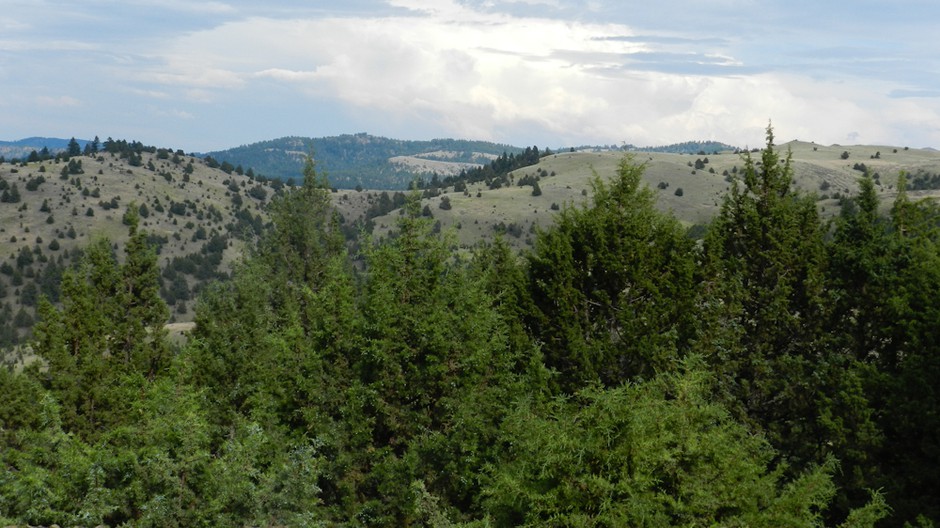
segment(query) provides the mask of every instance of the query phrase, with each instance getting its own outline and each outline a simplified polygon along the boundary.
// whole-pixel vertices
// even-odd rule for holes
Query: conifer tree
[[[79,156],[83,153],[80,146],[73,136],[68,143],[66,152],[69,157]]]
[[[125,315],[116,326],[114,337],[114,354],[120,349],[124,361],[132,371],[144,374],[152,378],[169,364],[169,351],[164,338],[163,326],[169,315],[169,309],[159,295],[160,272],[155,251],[148,242],[147,234],[138,229],[139,217],[137,205],[132,201],[128,206],[125,220],[129,226],[129,239],[125,247],[125,257],[120,269],[120,282],[116,300],[119,307],[123,308]]]
[[[507,401],[531,390],[527,384],[532,378],[527,371],[532,362],[520,357],[530,351],[511,348],[502,320],[479,282],[473,280],[462,263],[451,260],[451,237],[434,233],[432,221],[421,216],[417,192],[407,200],[405,214],[399,221],[397,235],[386,244],[369,246],[366,253],[366,280],[363,293],[364,342],[354,364],[358,379],[344,415],[359,417],[345,423],[351,443],[347,447],[348,466],[341,478],[369,500],[354,506],[352,512],[370,511],[388,524],[406,524],[416,506],[409,484],[419,481],[427,492],[464,511],[471,511],[479,485],[474,475],[495,458],[497,429]],[[371,467],[373,476],[363,481],[350,480],[364,467]]]
[[[940,464],[940,421],[934,410],[940,408],[940,398],[935,388],[940,371],[940,328],[937,323],[940,318],[940,207],[928,200],[912,201],[906,192],[906,177],[901,173],[898,184],[898,195],[891,209],[890,220],[893,225],[891,251],[890,287],[881,304],[885,316],[878,324],[882,340],[877,349],[878,355],[869,359],[877,368],[875,405],[883,409],[879,421],[885,437],[884,446],[878,461],[885,474],[884,488],[897,497],[890,502],[895,511],[899,526],[902,522],[915,522],[920,515],[935,522],[940,521],[940,508],[932,497],[940,493],[940,478],[936,469]]]
[[[123,266],[119,264],[107,239],[99,239],[87,249],[80,268],[63,272],[61,292],[62,308],[57,308],[44,299],[39,306],[40,321],[34,330],[37,338],[34,348],[37,354],[48,362],[48,370],[34,372],[62,403],[62,418],[69,427],[86,435],[97,433],[102,425],[113,424],[127,418],[124,413],[126,403],[120,393],[121,381],[127,375],[138,375],[152,378],[167,368],[170,358],[162,327],[169,312],[158,293],[159,272],[155,252],[148,246],[146,234],[137,230],[137,224],[132,222]]]
[[[538,235],[534,251],[528,257],[529,287],[536,310],[527,322],[533,337],[540,342],[548,366],[558,371],[557,389],[572,391],[585,384],[597,381],[613,386],[635,377],[647,377],[673,363],[677,350],[693,336],[692,306],[694,297],[692,244],[675,218],[658,212],[654,207],[654,194],[640,182],[644,167],[625,157],[610,184],[595,177],[593,205],[582,208],[566,208],[558,216],[554,226]]]
[[[331,203],[327,181],[316,173],[312,159],[308,158],[304,171],[304,184],[279,196],[270,204],[271,228],[263,234],[247,259],[236,266],[231,282],[210,287],[196,308],[197,376],[213,387],[211,397],[217,400],[218,408],[239,413],[259,412],[259,406],[265,407],[274,423],[285,420],[285,413],[293,415],[291,420],[301,420],[297,409],[306,398],[336,402],[335,394],[323,386],[313,387],[313,380],[341,384],[349,375],[329,371],[344,368],[346,352],[355,333],[351,330],[357,323],[352,309],[354,300],[351,269],[337,219]]]
[[[832,343],[826,327],[830,310],[825,288],[827,263],[823,231],[813,198],[793,189],[793,171],[789,154],[782,159],[775,148],[772,128],[767,128],[767,144],[758,163],[746,153],[742,182],[735,179],[706,238],[704,252],[706,271],[700,304],[707,320],[697,344],[718,374],[720,393],[736,415],[765,433],[775,448],[786,454],[796,470],[805,469],[833,454],[854,468],[863,453],[877,443],[878,435],[871,420],[872,410],[863,389],[864,377],[854,357]]]
[[[612,389],[588,388],[569,398],[559,398],[545,407],[522,399],[511,414],[504,429],[506,452],[502,460],[489,468],[483,497],[487,520],[498,526],[681,526],[702,525],[727,526],[823,526],[823,512],[837,491],[831,478],[838,464],[831,458],[791,479],[785,478],[773,449],[765,439],[733,419],[725,408],[711,400],[710,376],[696,360],[684,360],[678,372],[661,373],[646,382],[625,384]],[[882,496],[870,493],[868,503],[850,514],[844,526],[871,527],[889,512]]]

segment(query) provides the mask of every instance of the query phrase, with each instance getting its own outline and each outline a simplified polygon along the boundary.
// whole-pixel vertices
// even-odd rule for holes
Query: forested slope
[[[267,176],[284,180],[295,178],[304,165],[305,158],[312,153],[321,172],[328,174],[332,186],[342,189],[352,189],[358,186],[373,189],[407,189],[416,178],[431,179],[433,170],[425,170],[418,166],[405,164],[402,158],[413,157],[446,163],[484,165],[491,159],[504,153],[517,153],[522,150],[513,146],[481,141],[446,139],[422,141],[398,140],[361,133],[317,138],[287,137],[255,143],[221,151],[211,152],[210,156],[220,161],[250,167]]]
[[[45,303],[34,349],[44,360],[19,375],[0,370],[0,520],[17,524],[106,525],[581,526],[869,526],[940,521],[937,393],[931,389],[940,372],[937,320],[940,315],[940,216],[935,205],[899,193],[889,214],[880,214],[870,177],[827,233],[813,199],[794,187],[792,165],[774,149],[771,132],[759,160],[747,156],[702,244],[691,242],[677,219],[654,208],[655,196],[641,181],[643,167],[625,158],[610,181],[595,180],[591,203],[561,210],[554,226],[538,233],[533,250],[516,256],[502,240],[459,254],[451,232],[437,232],[412,195],[387,242],[366,243],[354,266],[323,180],[308,163],[302,186],[275,199],[270,208],[272,226],[226,282],[202,292],[190,342],[174,350],[161,333],[166,307],[155,293],[155,256],[136,217],[128,218],[129,241],[120,264],[104,244],[88,248],[83,267],[65,273],[61,309]]]

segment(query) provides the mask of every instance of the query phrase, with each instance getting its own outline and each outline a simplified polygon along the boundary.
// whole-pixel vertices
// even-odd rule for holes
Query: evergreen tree
[[[169,312],[157,293],[159,276],[155,253],[148,245],[146,233],[137,231],[135,222],[131,228],[131,237],[125,249],[125,264],[119,265],[107,239],[100,239],[87,249],[80,268],[64,272],[61,285],[62,307],[58,309],[47,301],[40,302],[41,321],[34,329],[37,339],[33,350],[49,364],[46,371],[37,370],[33,372],[62,404],[62,418],[68,428],[90,439],[101,432],[101,427],[127,419],[125,395],[120,381],[127,375],[135,374],[152,378],[167,368],[170,357],[162,326]]]
[[[69,157],[73,157],[81,155],[82,151],[80,146],[74,137],[72,137],[69,142],[67,148],[66,152]]]
[[[8,198],[5,201],[9,203],[19,203],[21,200],[20,190],[19,192],[17,183],[13,183],[9,189],[9,194],[5,190],[3,194]]]
[[[513,350],[506,339],[506,329],[481,285],[471,279],[463,265],[450,259],[450,238],[435,234],[430,220],[420,216],[420,203],[415,192],[406,203],[406,213],[398,222],[398,234],[387,244],[370,246],[366,252],[367,276],[363,294],[363,344],[355,358],[356,379],[343,415],[356,418],[343,422],[348,440],[340,483],[357,491],[344,501],[347,514],[358,515],[368,512],[382,524],[408,524],[416,506],[411,484],[416,483],[427,492],[463,512],[471,511],[479,488],[475,477],[486,464],[494,462],[498,425],[505,410],[505,403],[528,391],[528,361],[519,357],[529,351]],[[364,468],[372,468],[366,479],[361,477]],[[345,502],[356,496],[361,497],[354,503]]]
[[[490,521],[499,526],[682,526],[701,525],[730,526],[823,526],[822,513],[836,492],[831,477],[837,466],[832,458],[786,482],[771,445],[732,418],[726,409],[710,400],[710,378],[696,361],[684,361],[680,372],[662,373],[647,382],[629,383],[610,389],[591,388],[542,406],[524,400],[517,405],[504,428],[506,452],[499,464],[491,466],[484,492],[484,505]],[[882,497],[875,494],[868,505],[850,514],[846,526],[873,526],[888,510]]]
[[[772,130],[768,127],[767,142],[758,165],[746,153],[742,184],[736,178],[705,240],[705,274],[700,305],[706,318],[698,345],[718,374],[720,394],[735,413],[765,433],[775,448],[785,455],[797,472],[836,456],[850,469],[835,477],[843,490],[837,498],[833,515],[838,517],[865,499],[865,490],[873,483],[862,469],[880,440],[870,396],[866,391],[867,367],[832,337],[842,330],[826,326],[842,308],[826,290],[828,260],[823,232],[813,198],[793,190],[790,157],[781,160],[774,147]]]
[[[940,316],[940,208],[931,201],[911,201],[906,194],[906,178],[902,173],[898,183],[898,195],[891,212],[893,241],[890,245],[893,268],[889,274],[890,289],[882,302],[884,317],[876,334],[883,337],[877,356],[869,359],[879,369],[875,407],[883,409],[879,416],[885,439],[879,462],[885,474],[884,488],[896,497],[890,502],[896,513],[897,524],[915,522],[920,514],[934,522],[940,521],[940,506],[931,498],[940,493],[940,479],[936,470],[940,463],[940,419],[933,410],[940,408],[940,399],[934,383],[940,374],[940,334],[937,323]]]
[[[694,297],[692,244],[675,218],[658,212],[654,206],[654,193],[640,183],[644,167],[626,158],[621,162],[617,176],[608,184],[595,177],[593,205],[582,208],[567,208],[558,215],[554,226],[538,235],[534,250],[528,258],[529,286],[536,309],[527,323],[534,337],[540,342],[548,366],[558,371],[557,387],[569,392],[596,380],[612,387],[634,377],[647,377],[673,363],[677,352],[693,335],[693,303]]]
[[[117,301],[126,314],[114,328],[113,339],[125,362],[131,370],[153,377],[168,365],[169,351],[165,344],[163,326],[169,315],[169,310],[159,295],[160,270],[155,251],[151,244],[147,233],[138,229],[139,215],[137,206],[133,202],[127,207],[128,214],[124,217],[129,226],[129,239],[125,247],[125,258],[120,270],[120,283]]]
[[[206,382],[217,386],[213,393],[221,408],[250,413],[253,400],[252,391],[272,391],[279,382],[267,368],[274,368],[305,386],[304,376],[327,380],[348,378],[344,375],[329,375],[321,369],[342,368],[347,342],[330,338],[350,339],[354,332],[344,325],[355,325],[354,318],[347,316],[351,307],[352,276],[343,240],[330,200],[328,182],[316,174],[312,160],[308,158],[303,186],[279,196],[271,203],[272,228],[264,233],[246,261],[236,267],[233,282],[212,288],[197,307],[195,336],[200,345],[197,357]],[[289,387],[277,390],[281,398],[290,393]],[[295,386],[293,394],[302,399],[302,391]],[[280,402],[288,409],[297,402]],[[321,387],[323,397],[329,399],[328,391]],[[279,344],[272,354],[272,342]]]

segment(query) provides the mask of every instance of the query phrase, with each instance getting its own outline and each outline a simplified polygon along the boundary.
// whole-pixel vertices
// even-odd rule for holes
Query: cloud
[[[96,44],[78,40],[50,40],[6,39],[0,41],[0,51],[17,52],[31,52],[46,51],[69,52],[94,51],[100,49]]]
[[[260,78],[267,78],[284,81],[303,81],[315,79],[318,74],[314,71],[300,71],[278,68],[272,68],[257,72],[253,76]]]
[[[125,7],[130,6],[136,6],[142,9],[149,9],[170,10],[188,14],[208,14],[212,15],[229,14],[233,14],[237,12],[236,8],[227,3],[216,1],[201,1],[195,2],[188,0],[136,0],[131,2],[125,1]]]
[[[890,91],[889,96],[893,98],[936,98],[940,97],[940,89],[895,89]]]
[[[20,20],[15,19],[10,17],[0,16],[0,32],[6,33],[15,32],[23,32],[31,29],[32,25]]]
[[[128,91],[135,95],[148,98],[159,99],[166,99],[170,98],[170,94],[164,91],[154,90],[148,90],[132,88]]]
[[[642,145],[699,138],[759,145],[769,118],[803,137],[843,139],[850,130],[867,130],[869,136],[879,136],[891,127],[876,120],[895,121],[885,112],[872,110],[891,98],[876,93],[909,94],[875,83],[846,91],[845,75],[816,77],[755,62],[750,52],[742,53],[736,37],[704,37],[694,33],[641,31],[622,23],[599,23],[495,11],[486,3],[474,5],[447,0],[390,0],[397,14],[378,16],[355,14],[288,19],[257,17],[231,21],[177,38],[158,56],[162,65],[143,74],[139,80],[182,89],[183,96],[196,101],[215,101],[221,92],[237,91],[250,98],[272,82],[296,93],[299,105],[337,103],[362,112],[385,116],[385,122],[429,124],[447,134],[505,141],[527,133],[571,143],[625,141]],[[831,46],[825,59],[843,61],[852,51]]]
[[[35,99],[36,103],[41,106],[62,108],[77,107],[81,105],[81,101],[73,97],[64,95],[62,96],[37,96]]]
[[[313,0],[300,6],[280,2],[152,0],[130,0],[112,10],[102,10],[103,0],[91,0],[93,10],[55,1],[45,6],[83,17],[80,24],[41,20],[31,9],[0,19],[0,50],[10,52],[0,59],[3,72],[27,71],[30,81],[18,101],[32,100],[37,85],[53,93],[71,93],[62,72],[96,78],[94,93],[82,94],[86,108],[111,99],[125,106],[173,103],[185,109],[175,115],[194,130],[214,130],[209,116],[246,116],[273,131],[282,125],[275,118],[308,125],[305,131],[345,126],[321,120],[352,118],[356,129],[402,137],[424,134],[461,136],[515,143],[569,144],[606,143],[662,144],[691,139],[713,139],[739,144],[760,145],[768,119],[773,119],[779,135],[839,143],[856,130],[861,141],[909,137],[939,145],[940,92],[936,88],[937,59],[919,49],[930,49],[932,33],[907,28],[905,40],[871,36],[869,21],[847,11],[838,29],[802,19],[801,10],[818,9],[805,1],[796,7],[769,5],[761,10],[759,25],[748,12],[759,3],[748,0],[724,0],[727,9],[693,10],[685,0],[666,0],[655,9],[631,8],[612,1],[573,2],[566,0],[350,0],[342,4]],[[879,35],[889,35],[898,29],[879,19]],[[136,13],[144,23],[127,25],[127,14]],[[929,18],[907,16],[905,25]]]
[[[177,109],[153,109],[152,114],[158,117],[168,117],[180,120],[192,120],[196,117],[192,113],[185,111]]]

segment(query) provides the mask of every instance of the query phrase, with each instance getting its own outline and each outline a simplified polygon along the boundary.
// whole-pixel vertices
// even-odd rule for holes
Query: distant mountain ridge
[[[289,136],[206,153],[201,156],[217,159],[271,178],[297,181],[301,178],[305,157],[312,152],[319,172],[326,174],[332,185],[338,188],[406,189],[417,177],[429,182],[435,174],[441,177],[453,176],[464,170],[486,165],[503,154],[521,154],[526,148],[506,144],[484,141],[455,139],[403,140],[358,133],[316,138]],[[631,144],[569,147],[555,149],[555,151],[630,151],[686,154],[712,153],[737,150],[734,146],[714,141],[689,141],[665,146],[639,147]],[[45,148],[54,153],[66,149],[70,139],[50,137],[32,137],[11,141],[0,141],[0,155],[9,160],[25,158],[34,150],[39,151]],[[76,140],[83,149],[90,140]]]
[[[0,146],[21,147],[46,147],[50,149],[65,149],[69,143],[70,139],[47,137],[30,137],[12,141],[4,141],[0,140]],[[77,139],[80,145],[89,142],[88,140],[81,140]]]
[[[435,174],[442,176],[453,175],[466,168],[485,165],[502,154],[521,154],[526,148],[484,141],[449,139],[437,139],[422,141],[394,139],[359,133],[317,138],[290,136],[208,153],[212,158],[248,168],[269,177],[284,179],[299,178],[306,154],[312,153],[321,171],[327,174],[331,184],[339,188],[405,189],[416,177],[429,179]],[[556,150],[596,151],[623,150],[648,152],[695,154],[700,152],[711,153],[736,150],[735,146],[713,141],[690,141],[657,147],[638,147],[634,145],[586,146],[561,148]]]
[[[66,149],[71,139],[56,138],[52,137],[30,137],[17,140],[9,141],[4,141],[0,140],[0,155],[10,159],[27,157],[33,149],[38,152],[45,148],[52,152],[62,151]],[[84,140],[75,139],[83,149],[90,140]]]
[[[460,166],[484,164],[504,153],[519,153],[525,149],[514,146],[483,141],[448,139],[436,139],[424,141],[394,139],[359,133],[317,138],[292,136],[269,140],[220,151],[208,152],[208,156],[253,170],[268,177],[287,179],[300,177],[306,155],[312,153],[319,171],[327,174],[331,184],[339,188],[352,188],[359,186],[369,188],[404,189],[417,177],[430,178],[434,172],[448,172],[448,163]],[[408,163],[408,158],[419,158],[433,163]]]
[[[644,152],[669,153],[682,154],[713,154],[722,152],[739,150],[737,147],[720,142],[712,141],[689,141],[685,142],[662,146],[652,147],[634,147],[628,146],[627,150],[632,150]]]

